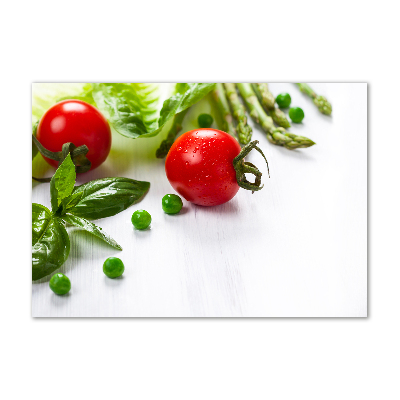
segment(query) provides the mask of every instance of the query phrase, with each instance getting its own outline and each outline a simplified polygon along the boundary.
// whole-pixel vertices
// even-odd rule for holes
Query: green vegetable
[[[156,151],[156,158],[163,158],[167,155],[179,132],[181,131],[184,118],[189,109],[187,109],[175,115],[172,127],[168,133],[167,138],[161,142],[160,147]]]
[[[32,206],[32,280],[34,281],[50,274],[59,268],[67,260],[70,250],[70,241],[62,220],[55,216],[45,207],[39,204],[33,203]]]
[[[63,220],[73,226],[81,228],[89,232],[118,250],[122,250],[122,247],[113,239],[109,235],[102,231],[102,229],[91,222],[85,219],[69,213],[62,216]]]
[[[236,128],[239,140],[242,145],[246,145],[250,142],[252,135],[252,129],[247,123],[247,119],[246,110],[240,101],[236,89],[236,85],[233,83],[225,83],[224,85],[229,103],[233,111],[233,117],[239,122]]]
[[[67,260],[70,249],[70,241],[64,225],[66,223],[82,228],[119,250],[123,250],[119,244],[86,218],[95,219],[115,215],[141,199],[149,189],[150,183],[138,181],[126,178],[108,178],[96,180],[74,188],[75,178],[74,166],[69,154],[57,170],[50,182],[50,188],[52,212],[42,205],[33,203],[32,208],[32,279],[35,280],[43,278],[58,269]]]
[[[133,213],[131,220],[134,227],[139,230],[143,230],[147,229],[150,225],[151,221],[151,215],[145,210],[138,210]]]
[[[114,177],[116,178],[105,178],[91,181],[75,187],[72,195],[81,195],[81,197],[75,206],[69,209],[69,212],[77,216],[90,219],[98,219],[108,217],[115,215],[141,200],[148,191],[150,186],[149,182],[138,181],[127,178]]]
[[[213,122],[214,121],[212,116],[208,114],[200,114],[198,117],[198,124],[200,128],[208,128],[212,126]]]
[[[332,111],[332,107],[331,105],[326,98],[327,97],[317,95],[309,85],[305,83],[296,83],[296,85],[300,88],[301,92],[305,93],[307,95],[312,99],[313,99],[314,104],[316,105],[320,112],[326,115],[331,115]]]
[[[165,213],[170,214],[176,214],[180,212],[183,206],[183,203],[181,199],[178,195],[172,194],[166,194],[162,199],[162,207]]]
[[[289,110],[289,116],[294,123],[301,123],[304,118],[304,113],[302,109],[298,107],[294,107]]]
[[[58,295],[62,295],[66,294],[70,291],[71,287],[71,283],[68,277],[65,275],[61,273],[55,273],[51,278],[49,282],[49,286],[52,291],[56,294]]]
[[[69,153],[65,161],[59,167],[56,171],[52,178],[50,182],[51,204],[53,213],[57,211],[63,199],[65,199],[70,196],[74,188],[76,177],[75,167],[72,161],[70,154]]]
[[[177,83],[175,87],[175,93],[163,102],[161,110],[159,109],[160,101],[158,95],[157,85],[151,84],[129,83],[125,84],[121,83],[100,83],[98,84],[93,84],[93,97],[97,106],[110,122],[115,130],[124,136],[132,138],[148,137],[157,135],[168,121],[176,115],[190,107],[201,99],[214,88],[215,83]]]
[[[286,93],[280,93],[276,98],[276,102],[280,108],[287,108],[290,106],[291,102],[291,98],[290,94]]]
[[[280,109],[275,107],[275,98],[273,104],[271,100],[274,98],[272,94],[269,90],[267,83],[257,83],[252,85],[253,89],[259,100],[265,109],[269,114],[275,123],[280,126],[286,128],[290,127],[290,123],[286,117],[285,113]]]
[[[258,100],[250,84],[246,83],[237,83],[241,96],[242,96],[249,110],[250,115],[262,128],[267,134],[267,139],[273,144],[283,146],[288,149],[292,149],[309,147],[315,144],[313,141],[305,137],[299,136],[285,131],[285,129],[281,127],[277,128],[274,126],[272,118],[267,115]]]
[[[119,277],[123,274],[125,268],[123,263],[119,258],[115,257],[110,257],[104,262],[103,267],[103,271],[106,276],[113,279]]]
[[[220,129],[225,132],[229,133],[231,136],[236,137],[236,131],[233,124],[233,118],[229,106],[224,87],[222,83],[217,83],[214,90],[212,92],[213,97],[219,113],[221,122],[220,125]]]

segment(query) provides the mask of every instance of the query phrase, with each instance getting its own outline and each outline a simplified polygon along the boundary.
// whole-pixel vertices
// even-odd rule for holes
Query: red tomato
[[[234,197],[239,189],[233,164],[233,159],[240,153],[241,148],[237,140],[223,131],[205,128],[193,130],[185,133],[176,140],[169,152],[166,159],[165,168],[167,177],[174,189],[188,201],[203,206],[213,206],[225,203]]]
[[[110,151],[111,145],[111,131],[108,122],[97,108],[85,102],[78,100],[66,100],[56,104],[47,111],[42,117],[39,123],[37,131],[37,140],[47,149],[54,152],[61,151],[63,143],[71,142],[77,147],[85,144],[89,149],[86,157],[92,162],[91,170],[97,167],[105,161]],[[59,162],[45,158],[48,163],[56,168]]]

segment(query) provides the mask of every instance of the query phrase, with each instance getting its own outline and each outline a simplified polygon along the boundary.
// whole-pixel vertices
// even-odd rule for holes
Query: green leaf
[[[72,161],[69,153],[68,155],[57,169],[50,182],[50,188],[52,211],[55,213],[58,209],[63,199],[66,199],[72,192],[74,188],[76,177],[75,166]]]
[[[74,95],[69,95],[57,98],[57,102],[70,99],[79,100],[83,101],[92,105],[96,106],[96,104],[93,98],[93,88],[92,84],[88,83],[83,87],[83,88],[82,92],[78,94]]]
[[[163,107],[160,113],[159,126],[161,127],[171,118],[175,115],[186,109],[199,101],[213,89],[216,83],[176,83],[176,93],[164,102]]]
[[[62,215],[66,213],[71,209],[77,205],[81,199],[83,195],[83,192],[78,192],[72,194],[68,197],[62,200],[61,205],[60,215]]]
[[[157,106],[159,101],[157,87],[151,84],[137,83],[99,83],[93,85],[93,97],[97,106],[106,117],[112,125],[114,129],[122,135],[132,138],[136,138],[150,133],[158,128],[158,113]]]
[[[124,210],[133,204],[139,202],[149,190],[150,182],[138,181],[127,178],[116,178],[107,178],[90,181],[74,188],[73,195],[79,193],[83,193],[81,198],[75,206],[69,209],[69,212],[77,216],[90,219],[96,219],[103,218],[115,215]]]
[[[33,203],[32,206],[32,280],[38,280],[50,274],[60,267],[65,262],[68,257],[70,249],[70,242],[67,232],[60,219],[52,215],[50,211],[45,207],[39,204]]]
[[[108,235],[106,233],[102,232],[100,227],[98,227],[94,224],[87,220],[83,218],[68,213],[62,217],[64,221],[74,226],[82,228],[87,231],[109,244],[113,247],[119,250],[122,250],[122,247],[113,239]]]
[[[213,89],[215,83],[178,83],[175,87],[175,93],[169,99],[165,100],[161,109],[160,92],[160,87],[154,84],[125,83],[100,83],[98,84],[93,84],[93,97],[97,106],[110,122],[115,130],[124,136],[132,138],[147,137],[154,136],[158,134],[166,123],[178,113],[188,108],[197,102]]]

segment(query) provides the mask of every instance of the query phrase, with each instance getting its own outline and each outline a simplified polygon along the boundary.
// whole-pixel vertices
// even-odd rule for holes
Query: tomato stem
[[[71,158],[74,164],[77,173],[81,173],[89,171],[91,167],[91,162],[86,156],[89,150],[86,145],[82,145],[78,147],[70,142],[63,144],[61,151],[57,152],[53,152],[45,148],[37,139],[33,133],[32,138],[33,142],[42,156],[59,162],[59,166],[65,158],[66,158],[68,154],[71,154]],[[34,177],[32,178],[40,182],[46,182],[48,178],[40,179]]]
[[[233,161],[233,165],[236,172],[236,176],[238,185],[243,188],[252,191],[252,192],[260,190],[264,187],[261,183],[262,172],[253,164],[249,162],[245,162],[244,159],[253,149],[257,150],[263,157],[266,161],[269,175],[269,169],[268,162],[263,152],[257,145],[259,142],[255,140],[244,146],[238,156],[235,157]],[[252,173],[255,177],[255,182],[253,183],[247,180],[245,173]]]

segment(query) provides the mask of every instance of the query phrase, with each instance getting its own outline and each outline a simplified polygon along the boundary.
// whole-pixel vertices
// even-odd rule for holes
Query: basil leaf
[[[77,205],[81,199],[83,195],[83,192],[78,192],[72,194],[68,197],[62,200],[61,205],[60,215],[62,215],[68,212],[68,210],[69,210]]]
[[[33,203],[32,206],[32,280],[38,280],[50,274],[60,267],[65,262],[68,257],[70,249],[70,241],[66,230],[59,218],[53,216],[47,208],[39,204]]]
[[[74,188],[76,177],[75,166],[72,161],[69,153],[68,155],[57,169],[50,182],[51,206],[54,214],[59,208],[63,199],[66,199],[72,192]]]
[[[97,237],[111,245],[113,247],[119,250],[122,250],[122,247],[113,239],[108,235],[106,233],[102,232],[100,227],[98,227],[94,224],[83,218],[67,213],[67,214],[62,217],[64,221],[74,226],[82,228],[87,231],[91,233]]]
[[[83,193],[79,202],[68,211],[76,216],[91,219],[96,219],[103,218],[115,215],[129,207],[131,205],[140,201],[148,191],[150,186],[149,182],[135,180],[127,178],[120,178],[107,178],[90,181],[74,188],[73,195],[79,193]]]
[[[115,130],[124,136],[132,138],[148,137],[157,135],[168,121],[177,114],[193,105],[213,89],[216,83],[176,83],[175,94],[164,102],[162,108],[159,99],[157,86],[153,84],[125,83],[99,83],[93,85],[93,92],[92,94],[97,106],[110,122]]]

